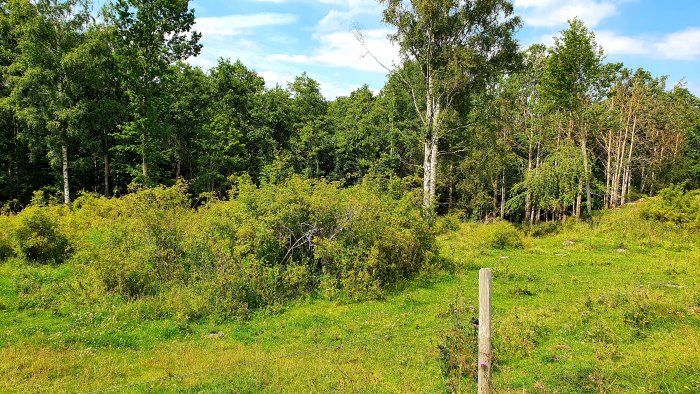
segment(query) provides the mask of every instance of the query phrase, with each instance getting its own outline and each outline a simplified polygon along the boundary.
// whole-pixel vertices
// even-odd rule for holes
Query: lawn
[[[467,370],[461,380],[445,376],[438,346],[455,327],[471,329],[467,320],[476,313],[479,267],[493,268],[494,341],[495,361],[494,384],[498,392],[583,393],[587,392],[664,393],[700,393],[700,251],[697,233],[640,220],[635,206],[598,215],[591,223],[570,222],[562,226],[540,226],[539,237],[517,229],[517,242],[499,243],[503,225],[463,224],[439,237],[440,254],[454,265],[450,270],[435,270],[398,285],[378,300],[348,303],[313,297],[301,299],[278,310],[265,310],[243,321],[196,323],[157,319],[136,322],[121,308],[119,313],[78,308],[72,313],[24,307],[19,309],[18,279],[25,266],[12,258],[0,265],[0,392],[89,392],[116,387],[115,392],[411,392],[475,391]],[[72,274],[70,265],[35,267],[33,273],[59,279]]]

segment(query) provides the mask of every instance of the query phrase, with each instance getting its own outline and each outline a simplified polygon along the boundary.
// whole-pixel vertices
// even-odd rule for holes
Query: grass
[[[185,393],[194,392],[418,392],[475,391],[468,377],[455,382],[442,375],[437,347],[448,328],[453,326],[455,305],[467,306],[459,318],[467,319],[477,313],[467,307],[476,304],[478,268],[491,267],[494,273],[494,348],[496,359],[494,381],[498,392],[587,393],[700,393],[700,254],[698,235],[675,227],[639,220],[638,207],[633,206],[596,217],[593,224],[570,222],[539,238],[521,235],[521,242],[490,242],[495,232],[504,231],[512,238],[512,230],[468,223],[438,239],[442,255],[455,263],[455,271],[426,274],[385,293],[381,300],[347,304],[311,297],[297,301],[280,310],[266,310],[245,321],[190,323],[157,319],[136,321],[127,314],[86,308],[50,310],[19,308],[18,280],[29,268],[12,259],[0,265],[0,392],[86,392],[215,368],[208,372],[117,390],[121,392]],[[60,280],[71,267],[32,267],[36,274]],[[220,367],[260,359],[272,360],[224,369]]]

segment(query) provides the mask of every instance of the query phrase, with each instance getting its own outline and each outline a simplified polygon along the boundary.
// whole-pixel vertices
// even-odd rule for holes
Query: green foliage
[[[542,237],[555,234],[559,232],[562,228],[562,223],[553,221],[551,222],[546,222],[528,226],[525,229],[526,233],[531,236],[536,237]]]
[[[12,235],[18,253],[28,261],[43,264],[61,264],[68,257],[70,249],[68,240],[59,227],[61,218],[66,213],[64,208],[53,206],[49,207],[31,206],[17,216],[18,224]]]
[[[352,299],[377,298],[386,287],[421,271],[433,253],[434,239],[430,226],[410,196],[395,199],[370,183],[343,189],[332,183],[292,178],[279,185],[254,186],[248,177],[240,177],[232,201],[213,201],[197,210],[191,209],[186,184],[179,181],[175,186],[141,189],[117,200],[86,194],[76,200],[72,211],[54,206],[32,206],[17,216],[19,227],[13,234],[19,249],[27,260],[43,262],[62,262],[67,256],[69,241],[74,254],[70,261],[76,270],[69,293],[77,302],[100,303],[110,296],[118,296],[125,304],[144,303],[150,306],[153,315],[187,320],[241,318],[260,308],[277,308],[289,300],[319,291],[328,296]],[[47,286],[28,277],[22,280],[23,298],[42,298]],[[62,292],[52,287],[48,293]]]
[[[248,390],[348,392],[377,391],[473,392],[476,355],[474,328],[470,321],[478,292],[477,268],[493,267],[493,382],[495,391],[560,392],[696,392],[700,387],[697,371],[700,343],[700,288],[696,275],[700,241],[685,226],[642,219],[640,212],[650,199],[595,215],[590,221],[566,220],[555,235],[524,239],[528,248],[502,251],[479,242],[484,224],[461,223],[459,232],[448,232],[438,239],[442,256],[464,263],[459,270],[402,282],[399,290],[383,292],[381,299],[348,304],[313,296],[254,313],[248,308],[270,289],[248,292],[263,283],[288,284],[287,289],[308,289],[307,264],[285,267],[286,279],[275,281],[255,278],[255,286],[238,270],[219,282],[207,278],[167,282],[153,295],[127,300],[113,292],[106,292],[88,262],[73,257],[62,265],[28,265],[15,258],[0,264],[0,337],[2,344],[0,391],[67,391],[96,390],[142,380],[144,375],[162,375],[162,365],[168,365],[173,375],[258,359],[305,352],[290,358],[281,358],[228,374],[209,373],[136,387],[133,391],[220,391],[233,387]],[[121,207],[121,199],[106,199],[91,195],[80,198],[63,227],[72,244],[99,243],[99,232],[89,232],[95,222],[101,229],[131,217],[136,199]],[[224,226],[243,209],[230,202],[209,202],[210,214],[205,206],[183,218],[188,236],[207,228],[222,232],[211,240],[223,257],[229,255],[231,246],[243,243],[225,235],[237,233],[238,225]],[[140,198],[149,204],[178,211],[179,197],[162,189]],[[229,316],[250,316],[243,321],[212,315],[214,294],[222,299],[216,308],[228,307]],[[235,195],[260,193],[245,182],[238,182]],[[255,246],[255,225],[240,232]],[[182,250],[203,252],[208,248],[185,245]],[[260,272],[261,263],[245,260]],[[0,235],[9,222],[0,220]],[[113,252],[105,244],[100,252]],[[17,216],[8,216],[13,227]],[[333,350],[306,353],[327,347]],[[684,248],[670,247],[672,241]],[[205,241],[212,233],[197,238]]]
[[[6,229],[0,233],[0,262],[1,262],[13,256],[15,252],[13,247],[12,242],[10,237],[11,231],[9,227],[10,223],[9,217],[0,214],[0,226]]]
[[[464,212],[454,211],[445,215],[437,217],[434,226],[437,234],[444,234],[449,232],[458,230],[461,224],[464,220]]]
[[[479,229],[476,236],[485,246],[497,249],[522,248],[523,244],[521,233],[516,229],[514,225],[505,221],[498,221],[494,223],[482,226]]]
[[[198,42],[202,34],[192,30],[195,20],[194,10],[189,9],[189,0],[146,1],[140,0],[118,0],[105,7],[105,18],[115,30],[114,39],[114,57],[119,73],[119,82],[128,100],[129,120],[121,129],[118,136],[122,142],[120,150],[138,154],[141,159],[141,170],[138,179],[142,182],[151,182],[155,174],[149,174],[149,165],[158,159],[161,152],[159,148],[167,139],[162,104],[163,82],[170,66],[200,53],[201,46]],[[132,167],[132,171],[135,176],[139,171]]]
[[[695,191],[685,192],[683,185],[673,185],[668,188],[662,189],[659,193],[659,197],[653,199],[646,205],[642,212],[644,218],[679,224],[689,224],[695,226],[700,226],[700,191],[696,190]]]

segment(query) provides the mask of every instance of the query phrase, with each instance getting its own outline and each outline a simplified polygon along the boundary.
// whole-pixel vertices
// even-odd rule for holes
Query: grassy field
[[[12,259],[0,264],[0,392],[88,392],[114,387],[120,392],[471,392],[476,389],[466,370],[463,379],[447,378],[442,367],[439,346],[459,326],[470,327],[465,321],[475,315],[479,267],[492,267],[494,274],[494,308],[495,384],[498,392],[585,393],[700,393],[700,243],[696,233],[639,219],[638,205],[597,216],[592,223],[570,222],[562,226],[542,226],[531,236],[503,225],[463,224],[439,237],[440,253],[454,264],[454,270],[429,273],[396,287],[379,300],[356,303],[333,302],[313,297],[297,301],[281,310],[266,310],[245,321],[218,323],[186,323],[168,320],[133,321],[126,312],[110,315],[109,311],[91,313],[88,307],[69,314],[18,307],[17,279],[24,266]],[[69,276],[71,266],[36,268],[35,275]]]

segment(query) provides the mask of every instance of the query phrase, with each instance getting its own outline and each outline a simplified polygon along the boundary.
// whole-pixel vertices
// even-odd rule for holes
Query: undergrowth
[[[421,271],[434,257],[435,244],[431,227],[411,195],[395,197],[375,185],[366,184],[344,189],[333,183],[293,178],[280,185],[256,186],[244,178],[231,193],[231,201],[212,201],[197,209],[191,209],[185,184],[139,190],[121,198],[112,199],[86,194],[76,200],[71,209],[58,205],[33,205],[15,216],[2,216],[6,224],[0,232],[0,251],[6,259],[16,254],[15,264],[25,265],[16,283],[20,309],[42,309],[68,313],[73,307],[90,306],[99,309],[122,305],[144,319],[172,318],[183,321],[206,319],[218,320],[244,317],[261,308],[278,308],[289,300],[316,293],[325,297],[354,300],[378,298],[384,288]],[[65,269],[45,270],[37,265],[66,265]]]

